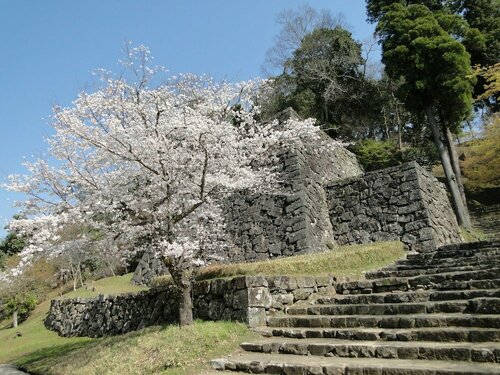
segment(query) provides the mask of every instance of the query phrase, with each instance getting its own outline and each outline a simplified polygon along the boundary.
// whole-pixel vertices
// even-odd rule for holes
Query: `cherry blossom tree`
[[[29,234],[30,243],[22,254],[25,261],[41,252],[62,251],[60,233],[66,225],[85,225],[94,242],[99,242],[101,251],[133,251],[148,247],[160,252],[180,294],[179,323],[185,326],[193,321],[191,296],[193,269],[225,255],[224,219],[221,208],[221,200],[233,191],[244,189],[270,192],[277,184],[273,149],[285,143],[290,147],[300,147],[319,138],[312,121],[290,121],[284,124],[258,122],[259,108],[255,103],[263,82],[219,83],[209,78],[190,75],[173,76],[160,85],[153,84],[160,73],[158,68],[151,66],[149,50],[142,46],[129,49],[124,64],[128,71],[117,77],[102,71],[99,88],[92,92],[81,92],[70,108],[55,108],[52,123],[54,134],[48,141],[51,158],[27,163],[28,175],[10,177],[9,189],[27,194],[28,198],[21,203],[24,218],[12,221],[11,226],[21,233]]]

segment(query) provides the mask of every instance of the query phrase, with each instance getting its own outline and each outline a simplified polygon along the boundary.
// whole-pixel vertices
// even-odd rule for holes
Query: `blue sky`
[[[4,183],[8,174],[25,172],[21,165],[23,157],[41,156],[46,149],[43,138],[50,135],[49,119],[52,105],[68,106],[85,85],[93,82],[92,69],[101,68],[118,71],[117,61],[121,58],[124,41],[131,41],[134,45],[143,44],[149,47],[156,62],[173,72],[203,73],[230,80],[242,80],[262,75],[261,69],[267,49],[273,45],[273,38],[280,32],[274,18],[283,9],[299,7],[305,1],[283,0],[135,0],[0,0],[0,32],[2,43],[0,67],[0,180]],[[373,33],[374,26],[366,23],[365,0],[312,0],[307,3],[314,8],[343,14],[357,40],[364,40]],[[20,197],[0,189],[0,228],[13,214],[12,202]]]

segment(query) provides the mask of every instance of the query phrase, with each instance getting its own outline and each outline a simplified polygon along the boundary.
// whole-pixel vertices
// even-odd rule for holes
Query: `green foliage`
[[[357,105],[362,92],[360,67],[363,63],[361,52],[361,45],[354,40],[350,32],[338,26],[334,28],[318,28],[304,37],[299,47],[294,51],[292,56],[285,62],[283,74],[275,78],[272,97],[266,104],[264,112],[272,115],[283,110],[288,107],[292,107],[301,117],[307,118],[311,117],[316,118],[328,126],[340,127],[347,119],[352,117],[353,107]]]
[[[377,27],[377,31],[382,39],[383,59],[387,72],[392,78],[404,77],[404,82],[401,89],[409,108],[418,112],[430,107],[436,108],[442,124],[451,127],[455,126],[468,117],[472,108],[472,90],[474,81],[471,77],[470,59],[463,45],[448,33],[439,22],[441,18],[435,16],[427,7],[420,5],[411,5],[407,7],[400,4],[393,4],[382,17]]]
[[[35,308],[37,303],[37,298],[35,294],[28,292],[23,293],[17,293],[9,297],[5,302],[5,313],[9,315],[13,314],[13,313],[17,311],[20,321],[24,321]]]
[[[419,4],[425,6],[432,11],[440,20],[442,27],[449,32],[464,45],[471,58],[471,65],[491,66],[500,61],[500,0],[366,0],[368,20],[377,23],[391,8],[392,4],[400,4],[407,6],[414,4]],[[475,96],[481,96],[484,92],[484,80],[480,78],[474,89]],[[487,105],[493,111],[498,109],[497,103],[484,100],[475,104],[479,106]]]
[[[351,149],[356,155],[366,171],[371,171],[397,165],[400,163],[400,153],[395,143],[391,141],[382,141],[371,139],[365,139],[355,144]]]
[[[7,257],[6,253],[0,252],[0,271],[4,270],[5,269],[5,265]]]
[[[418,147],[413,147],[406,149],[401,152],[401,161],[406,162],[415,161],[420,165],[428,168],[429,169],[434,165],[439,162],[439,155],[434,144],[429,143],[424,146]]]
[[[388,7],[389,7],[393,4],[401,4],[405,6],[413,4],[418,4],[423,5],[432,10],[441,10],[444,8],[445,4],[449,2],[449,0],[366,0],[366,3],[368,19],[371,22],[378,22],[382,16],[386,13]]]
[[[0,253],[3,253],[7,255],[12,255],[20,253],[26,245],[26,240],[22,237],[13,232],[9,232],[5,238],[0,242]]]
[[[500,116],[496,115],[491,122],[485,126],[482,138],[471,142],[468,148],[467,156],[462,165],[463,169],[463,173],[467,180],[465,184],[468,190],[479,190],[483,189],[496,188],[500,187]]]
[[[472,43],[468,49],[471,54],[471,60],[473,65],[480,64],[485,66],[492,65],[500,61],[500,0],[451,0],[451,9],[456,14],[461,14],[471,27],[477,29],[482,35],[484,39],[484,44],[481,48],[475,47]]]

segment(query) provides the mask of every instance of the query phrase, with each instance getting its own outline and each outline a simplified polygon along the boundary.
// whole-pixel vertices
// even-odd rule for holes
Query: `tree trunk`
[[[399,109],[397,105],[396,106],[396,117],[398,132],[398,148],[400,152],[402,149],[402,128],[401,118],[399,113]]]
[[[81,288],[85,287],[84,286],[82,275],[82,271],[81,264],[82,263],[78,262],[78,275],[80,283]]]
[[[463,203],[466,214],[470,223],[470,216],[468,211],[467,202],[464,189],[461,171],[460,168],[458,155],[456,149],[451,131],[447,128],[442,130],[445,133],[447,142],[448,149],[451,161],[452,168],[456,178],[457,183]]]
[[[452,200],[459,225],[460,225],[467,229],[470,229],[471,225],[466,212],[456,179],[450,160],[449,154],[442,141],[441,137],[441,133],[432,111],[432,107],[428,105],[425,109],[426,114],[433,133],[435,143],[440,155],[442,164],[446,177]]]
[[[13,319],[12,326],[14,328],[18,327],[18,312],[16,311],[14,311],[12,315],[12,321]]]
[[[191,295],[192,289],[192,283],[188,280],[183,280],[181,290],[179,305],[179,324],[182,328],[182,326],[191,325],[193,322],[193,312],[192,293]]]

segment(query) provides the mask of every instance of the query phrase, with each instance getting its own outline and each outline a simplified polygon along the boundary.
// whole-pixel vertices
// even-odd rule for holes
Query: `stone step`
[[[456,343],[450,342],[432,342],[422,341],[418,342],[388,341],[363,341],[341,340],[323,338],[311,339],[273,338],[250,342],[245,342],[240,345],[243,350],[251,352],[278,354],[309,355],[317,356],[338,357],[382,358],[433,360],[443,360],[475,362],[483,362],[500,363],[500,342],[475,343],[465,342]]]
[[[372,340],[395,341],[425,341],[448,342],[500,342],[500,329],[486,328],[452,327],[422,328],[401,329],[379,328],[289,328],[285,327],[281,328],[263,327],[257,330],[261,335],[269,337],[273,336],[277,337],[300,338],[325,338],[345,340]]]
[[[315,301],[316,304],[372,304],[395,303],[427,302],[432,301],[466,300],[483,297],[491,297],[500,298],[500,289],[475,289],[471,290],[454,290],[450,291],[428,290],[421,290],[397,293],[390,292],[386,293],[359,294],[347,295],[320,296]]]
[[[494,280],[498,278],[500,274],[500,267],[493,267],[491,268],[476,271],[441,273],[427,275],[423,275],[411,277],[391,277],[347,282],[343,282],[336,285],[336,292],[342,294],[371,293],[377,293],[393,291],[406,291],[410,289],[421,288],[426,288],[433,287],[437,285],[440,289],[448,283],[466,281],[466,282],[487,280],[488,281]]]
[[[490,269],[493,265],[500,269],[500,262],[485,261],[482,265],[477,265],[454,267],[427,267],[404,269],[385,269],[374,271],[370,271],[365,273],[365,279],[374,279],[390,277],[411,277],[423,275],[445,273],[466,272]]]
[[[439,247],[437,251],[454,251],[459,250],[478,249],[496,247],[500,247],[500,241],[494,241],[480,241],[464,243],[461,243],[445,245]]]
[[[369,375],[374,374],[437,375],[457,375],[500,374],[500,365],[495,363],[476,363],[461,361],[434,361],[391,359],[323,357],[317,356],[302,356],[282,354],[273,354],[251,353],[244,352],[227,359],[212,360],[211,363],[214,368],[249,373],[257,373],[292,375],[345,375],[364,374]]]
[[[409,314],[424,314],[447,313],[496,314],[500,314],[500,298],[478,298],[470,300],[459,300],[411,303],[393,303],[371,304],[341,304],[323,305],[301,306],[291,306],[285,311],[289,315],[386,315]]]
[[[482,254],[484,255],[478,256],[478,255],[470,257],[456,258],[424,259],[419,260],[417,259],[404,259],[398,260],[391,265],[387,266],[381,269],[408,269],[423,268],[431,266],[432,267],[449,267],[472,266],[485,264],[487,260],[492,261],[496,263],[500,262],[500,255]]]
[[[496,246],[474,249],[443,250],[439,250],[434,252],[419,253],[413,254],[407,254],[407,259],[411,261],[417,260],[418,261],[443,259],[447,258],[452,259],[456,259],[472,257],[477,256],[485,256],[500,255],[500,247]]]
[[[373,328],[377,327],[382,328],[402,328],[445,327],[469,327],[492,328],[500,328],[500,315],[496,314],[487,315],[473,314],[448,314],[441,313],[437,314],[419,314],[397,315],[339,315],[335,316],[327,315],[302,315],[280,316],[269,316],[266,323],[270,327],[302,327],[306,328],[313,327],[350,328],[358,327]]]
[[[496,279],[475,280],[455,281],[446,281],[440,284],[432,286],[433,289],[441,291],[449,291],[480,289],[500,289],[500,279]]]

